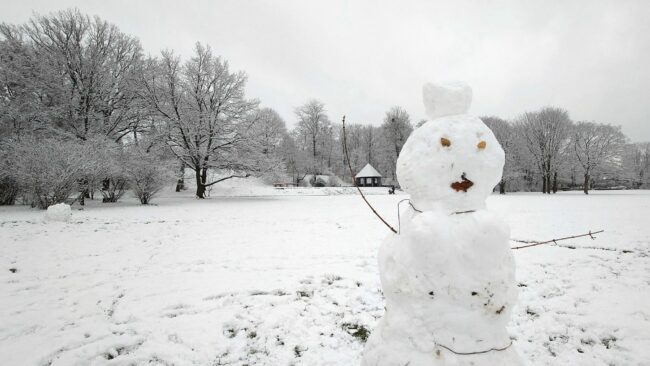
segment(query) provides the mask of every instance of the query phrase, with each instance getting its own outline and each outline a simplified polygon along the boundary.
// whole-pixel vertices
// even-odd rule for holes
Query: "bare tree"
[[[561,159],[561,155],[568,144],[568,134],[572,123],[566,110],[560,108],[546,107],[538,111],[534,112],[527,112],[518,118],[517,123],[517,132],[521,135],[527,149],[533,158],[542,177],[542,193],[548,193],[557,191],[557,170]]]
[[[287,133],[286,124],[280,115],[273,108],[263,108],[256,112],[255,122],[252,124],[251,135],[260,145],[263,155],[269,155],[274,154]]]
[[[382,126],[382,132],[384,151],[386,155],[385,160],[385,169],[390,176],[395,180],[395,166],[402,148],[407,139],[413,130],[409,114],[402,108],[396,106],[387,111]]]
[[[293,181],[296,185],[300,185],[307,175],[309,171],[313,166],[311,156],[306,154],[304,150],[302,150],[297,146],[296,141],[298,137],[296,131],[286,136],[281,143],[279,148],[280,150],[280,154],[288,172],[291,176]]]
[[[260,173],[265,181],[274,183],[287,179],[287,172],[283,146],[282,145],[288,136],[285,122],[277,112],[271,108],[263,108],[250,115],[252,119],[252,124],[250,132],[250,143],[255,145],[260,154]]]
[[[317,100],[311,100],[294,110],[298,121],[297,130],[305,142],[309,141],[311,149],[312,157],[316,160],[318,153],[317,146],[328,131],[331,124],[327,114],[323,103]]]
[[[177,158],[196,173],[196,197],[205,198],[206,188],[224,180],[236,177],[248,177],[252,171],[258,171],[257,161],[258,151],[247,145],[252,121],[248,114],[256,108],[258,102],[245,99],[244,90],[247,78],[244,72],[231,73],[227,61],[213,55],[210,48],[197,43],[193,57],[182,65],[180,58],[168,51],[163,52],[161,59],[148,60],[147,70],[143,75],[142,82],[146,101],[166,123],[166,141]],[[225,175],[210,181],[208,173],[211,168],[225,173]]]
[[[367,163],[370,163],[372,165],[377,165],[375,160],[376,160],[378,156],[377,149],[378,149],[380,133],[377,131],[377,127],[371,125],[367,125],[362,127],[362,134],[361,138],[362,142],[362,149],[364,153]]]
[[[51,116],[57,113],[56,103],[47,96],[53,93],[36,81],[43,81],[48,79],[52,73],[42,69],[42,62],[35,54],[32,48],[25,41],[22,33],[18,27],[0,23],[0,37],[5,38],[0,41],[0,136],[9,137],[19,139],[24,135],[30,135],[47,128],[51,123]]]
[[[75,10],[66,10],[46,16],[35,15],[25,25],[13,28],[5,25],[0,29],[5,38],[16,44],[22,42],[30,51],[25,53],[23,67],[29,69],[32,76],[30,82],[39,92],[32,96],[45,105],[56,105],[57,113],[50,109],[49,113],[55,127],[84,141],[95,134],[106,135],[117,141],[129,132],[129,126],[138,116],[136,105],[137,93],[136,75],[140,72],[142,49],[137,39],[123,33],[115,26],[97,17],[91,18]]]
[[[364,138],[366,133],[365,128],[367,127],[360,124],[346,124],[347,151],[348,149],[347,158],[350,160],[349,163],[354,173],[360,171],[367,162],[367,156],[365,150],[365,143]],[[344,178],[351,178],[348,166],[348,162],[345,155],[341,155],[342,166],[337,170]],[[340,127],[342,134],[342,124]],[[342,144],[342,138],[339,142]]]
[[[591,174],[602,165],[615,159],[619,159],[626,139],[620,127],[603,124],[598,124],[591,122],[579,122],[574,126],[572,138],[572,143],[576,158],[583,170],[584,175],[583,192],[587,195],[590,187]]]
[[[650,143],[646,142],[644,143],[635,143],[629,144],[624,147],[624,152],[622,158],[622,164],[627,177],[631,183],[632,187],[635,188],[650,187]]]
[[[505,194],[507,182],[518,175],[517,168],[516,157],[515,155],[517,151],[516,136],[514,128],[510,123],[498,117],[481,117],[481,119],[492,131],[505,152],[505,164],[503,170],[502,178],[498,185],[500,194]]]
[[[299,145],[302,145],[304,150],[309,149],[313,163],[313,174],[322,173],[323,165],[328,159],[328,143],[327,139],[331,138],[332,127],[323,103],[317,100],[313,99],[295,109],[296,118],[299,120],[296,129]]]

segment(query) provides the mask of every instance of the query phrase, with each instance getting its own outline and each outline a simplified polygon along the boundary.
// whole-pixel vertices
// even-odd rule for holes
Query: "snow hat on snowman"
[[[500,181],[505,160],[504,152],[491,130],[478,118],[467,114],[472,98],[471,88],[463,82],[449,82],[447,83],[426,83],[423,88],[423,96],[425,108],[429,120],[413,132],[401,150],[397,163],[397,177],[401,187],[411,195],[411,202],[414,208],[420,211],[441,210],[451,213],[458,213],[478,210],[485,208],[485,200],[495,186]]]

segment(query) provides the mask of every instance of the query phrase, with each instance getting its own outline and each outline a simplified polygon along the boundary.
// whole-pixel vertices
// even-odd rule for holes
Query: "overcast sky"
[[[567,108],[573,120],[591,120],[619,125],[633,141],[650,141],[650,1],[399,1],[141,1],[0,0],[0,22],[23,23],[35,11],[42,14],[71,7],[116,23],[123,31],[138,36],[146,51],[154,55],[164,48],[173,49],[184,56],[190,55],[196,40],[211,45],[215,53],[229,60],[232,68],[246,71],[249,76],[248,95],[261,100],[262,105],[277,109],[291,127],[295,123],[294,108],[312,97],[324,101],[332,121],[338,121],[344,113],[350,122],[380,124],[386,110],[395,105],[405,107],[415,123],[425,117],[420,88],[425,81],[464,80],[474,88],[474,99],[471,114],[513,118],[525,111],[549,105]]]

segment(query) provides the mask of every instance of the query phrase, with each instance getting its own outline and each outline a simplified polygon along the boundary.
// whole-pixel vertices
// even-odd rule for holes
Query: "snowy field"
[[[129,198],[118,204],[89,203],[83,211],[75,207],[70,223],[44,222],[45,212],[22,207],[0,207],[0,349],[1,365],[358,365],[364,341],[383,311],[375,254],[382,238],[390,234],[357,197],[344,189],[246,190],[225,188],[206,200],[191,199],[191,193],[166,193],[147,208]],[[510,329],[519,350],[533,365],[649,365],[650,359],[650,191],[595,192],[588,197],[578,193],[563,193],[547,197],[533,193],[490,197],[487,204],[511,225],[513,239],[540,240],[604,229],[595,241],[585,238],[561,242],[561,246],[544,246],[515,251],[520,296]],[[396,203],[406,196],[370,195],[369,200],[396,226]]]

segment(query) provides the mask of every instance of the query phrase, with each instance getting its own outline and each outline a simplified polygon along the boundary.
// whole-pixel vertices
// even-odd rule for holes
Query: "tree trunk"
[[[572,170],[571,177],[571,186],[574,187],[576,186],[576,179],[575,172],[576,171]]]
[[[179,192],[184,189],[184,178],[185,164],[181,162],[180,172],[180,176],[177,182],[176,188],[175,191],[178,192]]]
[[[543,173],[542,180],[543,180],[542,191],[545,195],[547,192],[547,184],[546,173]]]
[[[553,180],[552,191],[554,194],[557,193],[558,188],[557,179],[557,171],[555,171],[553,176]]]
[[[584,176],[583,191],[585,194],[589,194],[589,186],[590,178],[589,173],[585,173]]]
[[[505,179],[502,179],[499,184],[499,193],[501,194],[505,194],[506,192],[506,183]]]
[[[202,178],[201,169],[197,168],[195,171],[196,181],[196,197],[201,199],[205,198],[205,190],[206,192],[205,182]]]
[[[88,181],[87,179],[82,179],[81,182],[81,190],[79,198],[79,204],[82,206],[86,205],[85,204],[85,198],[90,198],[88,187],[89,186]]]

